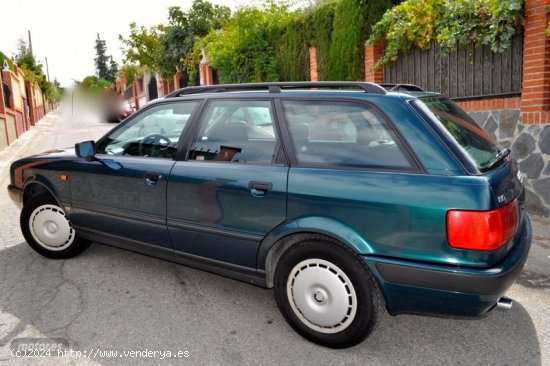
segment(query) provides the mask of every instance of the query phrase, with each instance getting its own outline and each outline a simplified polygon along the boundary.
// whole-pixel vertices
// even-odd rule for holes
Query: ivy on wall
[[[490,45],[492,52],[501,52],[510,46],[512,38],[523,19],[523,0],[456,0],[452,1],[440,0],[407,0],[387,11],[379,22],[373,26],[371,35],[368,41],[372,44],[375,40],[382,40],[385,45],[385,55],[380,61],[381,65],[395,60],[401,51],[407,51],[414,47],[425,49],[429,48],[433,42],[439,44],[444,51],[449,50],[469,44],[473,42],[479,45]]]

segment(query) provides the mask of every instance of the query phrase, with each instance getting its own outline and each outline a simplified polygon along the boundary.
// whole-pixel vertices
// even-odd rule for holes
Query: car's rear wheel
[[[380,294],[372,274],[358,255],[340,243],[324,237],[312,235],[285,251],[277,265],[275,275],[275,295],[280,310],[289,324],[300,334],[309,340],[322,345],[335,348],[343,348],[352,346],[362,341],[372,330],[380,311]]]
[[[87,248],[90,242],[81,238],[79,238],[70,221],[64,211],[50,195],[46,194],[41,194],[30,198],[25,204],[21,212],[20,223],[23,234],[28,244],[37,252],[47,257],[56,259],[69,258],[77,255]]]

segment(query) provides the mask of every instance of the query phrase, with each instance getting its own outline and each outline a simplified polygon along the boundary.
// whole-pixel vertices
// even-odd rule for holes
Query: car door
[[[184,102],[157,104],[147,108],[100,140],[97,145],[97,161],[77,160],[75,172],[71,178],[72,198],[72,211],[71,219],[74,225],[86,230],[117,238],[172,248],[166,225],[166,192],[168,176],[174,164],[180,137],[194,109],[198,103],[194,101]]]
[[[286,216],[286,194],[288,167],[284,163],[276,164],[276,156],[280,146],[271,100],[211,100],[205,107],[191,142],[187,160],[176,162],[170,176],[167,192],[167,224],[175,250],[215,260],[252,268],[256,268],[256,255],[260,241],[275,227],[284,221]],[[265,117],[260,126],[241,120],[245,108],[254,108],[262,110]]]

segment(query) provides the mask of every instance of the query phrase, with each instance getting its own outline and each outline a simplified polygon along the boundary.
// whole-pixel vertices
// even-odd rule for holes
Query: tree
[[[96,68],[96,75],[99,79],[103,79],[113,83],[116,79],[118,67],[116,63],[113,59],[111,55],[107,56],[107,50],[106,41],[101,39],[98,32],[95,46],[96,54],[96,58],[94,59]]]
[[[276,64],[275,49],[269,41],[269,30],[283,25],[290,17],[287,6],[272,3],[261,8],[248,6],[240,8],[220,32],[212,31],[203,40],[206,46],[210,60],[219,73],[220,81],[224,83],[232,82],[236,83],[268,81],[278,81],[279,77]]]
[[[126,85],[132,85],[133,82],[140,77],[143,76],[144,71],[143,67],[136,64],[132,64],[128,63],[123,65],[120,69],[119,73],[124,75],[126,80]]]
[[[85,77],[79,84],[80,87],[86,89],[97,92],[103,90],[103,89],[107,89],[112,87],[112,83],[106,79],[100,78],[94,75],[92,75]]]
[[[108,80],[109,80],[113,82],[116,81],[117,76],[118,72],[118,67],[117,63],[113,60],[112,56],[110,56],[109,69],[109,73],[107,81]]]
[[[201,0],[195,0],[192,5],[191,9],[187,12],[183,12],[180,7],[174,6],[169,8],[169,18],[168,25],[163,28],[163,32],[159,38],[160,46],[160,51],[157,63],[159,71],[166,77],[172,75],[176,71],[176,67],[182,70],[185,68],[186,60],[193,52],[196,40],[205,36],[213,29],[220,29],[227,21],[231,15],[230,8],[223,6],[213,5],[207,1]]]
[[[25,80],[38,85],[48,102],[55,103],[61,99],[62,94],[62,90],[56,82],[52,83],[47,80],[42,70],[42,66],[36,59],[23,39],[19,39],[18,52],[15,57],[16,62],[23,72]]]
[[[159,38],[162,31],[162,26],[159,26],[148,28],[141,26],[137,26],[134,22],[130,24],[130,35],[126,38],[119,34],[119,40],[123,43],[124,47],[122,49],[125,58],[124,62],[128,64],[137,64],[142,67],[146,68],[151,71],[158,71],[157,62],[160,56],[160,43]]]
[[[29,81],[33,83],[39,83],[46,78],[42,70],[42,66],[34,57],[26,43],[23,39],[19,39],[18,46],[18,52],[15,56],[15,61],[22,70],[25,76],[25,80]]]

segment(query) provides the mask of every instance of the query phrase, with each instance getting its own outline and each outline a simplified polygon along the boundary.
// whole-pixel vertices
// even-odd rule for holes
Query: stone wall
[[[519,167],[525,178],[527,211],[531,214],[546,217],[550,217],[550,125],[527,125],[521,123],[521,114],[519,109],[509,109],[478,112],[469,112],[473,119],[483,126],[485,130],[498,140],[501,145],[512,150],[512,155],[518,160]]]

